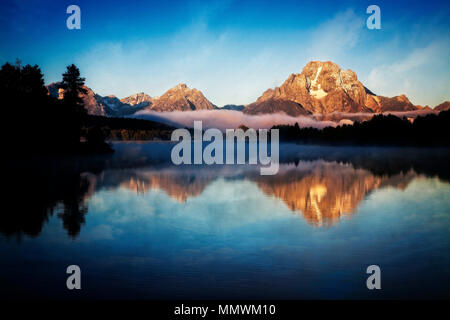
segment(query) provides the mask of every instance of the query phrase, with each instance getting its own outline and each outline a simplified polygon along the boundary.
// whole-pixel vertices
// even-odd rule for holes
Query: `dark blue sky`
[[[153,96],[159,95],[179,82],[183,82],[202,91],[214,103],[221,105],[228,103],[248,103],[254,101],[265,89],[281,84],[290,73],[298,73],[309,60],[332,60],[342,67],[354,70],[365,85],[378,94],[389,95],[407,94],[413,103],[434,105],[450,98],[450,46],[449,1],[244,1],[91,1],[5,0],[0,5],[0,18],[1,36],[0,63],[20,58],[24,63],[38,64],[43,70],[47,82],[58,81],[66,65],[76,62],[87,79],[87,84],[100,94],[115,94],[121,98],[141,90]],[[370,30],[365,27],[366,9],[371,3],[381,7],[381,30]],[[81,9],[81,30],[67,30],[66,25],[66,7],[76,3]]]

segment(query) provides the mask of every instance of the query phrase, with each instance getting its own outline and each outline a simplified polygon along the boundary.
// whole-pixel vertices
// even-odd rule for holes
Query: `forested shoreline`
[[[106,140],[115,141],[125,141],[129,140],[133,141],[140,140],[170,140],[172,132],[175,128],[162,123],[147,120],[131,118],[121,118],[98,116],[91,115],[87,117],[85,125],[82,129],[86,132],[92,127],[100,127],[104,133]]]
[[[393,115],[376,115],[370,120],[355,123],[351,125],[347,125],[332,127],[327,127],[322,129],[310,128],[301,128],[296,124],[292,126],[286,125],[273,126],[272,129],[279,129],[281,141],[287,141],[308,144],[341,145],[405,146],[429,147],[434,146],[450,146],[450,142],[448,139],[448,131],[450,127],[450,111],[442,111],[438,115],[430,114],[418,117],[412,122],[405,118],[400,118]]]
[[[3,98],[3,108],[4,114],[2,123],[5,133],[5,142],[9,151],[21,154],[84,154],[109,153],[114,152],[107,140],[168,140],[173,127],[152,121],[126,118],[112,118],[88,115],[82,97],[85,92],[84,86],[85,78],[81,77],[79,69],[74,65],[67,66],[66,72],[62,74],[62,80],[58,89],[62,89],[64,93],[63,98],[59,99],[50,95],[44,83],[44,77],[39,67],[28,65],[22,66],[19,60],[15,64],[5,63],[0,69],[0,94]]]

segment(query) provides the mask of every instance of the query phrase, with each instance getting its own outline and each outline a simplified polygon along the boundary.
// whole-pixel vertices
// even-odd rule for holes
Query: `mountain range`
[[[158,112],[208,110],[228,110],[241,111],[249,115],[268,114],[282,112],[292,116],[307,115],[326,115],[338,112],[345,113],[369,113],[398,112],[424,110],[432,110],[428,106],[424,107],[412,104],[405,95],[390,97],[381,96],[374,93],[362,84],[354,71],[341,69],[338,65],[332,62],[310,61],[299,74],[291,74],[280,87],[266,90],[256,101],[247,105],[229,105],[219,108],[207,99],[202,92],[196,89],[191,89],[185,84],[179,84],[169,90],[159,97],[152,97],[142,92],[120,99],[113,95],[101,96],[95,93],[92,89],[85,87],[87,93],[82,96],[88,113],[93,115],[112,116],[119,117],[132,115],[139,111],[146,110]],[[58,89],[59,83],[52,83],[47,86],[49,93],[53,96],[61,99],[64,94],[63,89]],[[450,102],[446,101],[435,108],[436,111],[449,110]]]

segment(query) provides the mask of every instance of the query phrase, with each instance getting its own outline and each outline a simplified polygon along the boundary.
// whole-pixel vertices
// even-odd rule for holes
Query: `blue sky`
[[[450,6],[448,1],[299,1],[248,1],[244,0],[204,1],[91,1],[5,0],[0,5],[0,64],[20,58],[24,63],[37,64],[42,68],[47,83],[60,80],[66,65],[74,63],[79,66],[88,86],[98,93],[104,95],[115,94],[120,98],[142,91],[156,97],[181,82],[200,90],[214,103],[220,106],[227,103],[244,104],[252,102],[268,88],[280,85],[292,73],[299,73],[309,60],[331,60],[346,69],[352,69],[366,86],[377,94],[391,96],[404,93],[416,104],[433,106],[450,99]],[[366,9],[372,3],[381,8],[381,30],[370,30],[365,27]],[[81,30],[67,30],[66,25],[66,7],[76,3],[81,9]]]

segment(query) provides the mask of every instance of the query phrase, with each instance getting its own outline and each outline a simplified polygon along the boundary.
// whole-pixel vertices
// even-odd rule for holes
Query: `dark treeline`
[[[79,69],[74,65],[70,65],[62,76],[60,89],[64,90],[63,99],[58,99],[50,95],[44,83],[43,74],[37,65],[28,65],[22,66],[19,60],[14,64],[6,63],[0,69],[0,93],[4,112],[2,124],[5,131],[5,142],[9,150],[21,153],[43,154],[82,153],[104,153],[113,152],[110,146],[104,139],[119,140],[135,140],[168,139],[171,127],[150,121],[133,119],[108,118],[88,115],[83,102],[82,95],[86,93],[84,86],[85,79],[81,77]]]
[[[88,130],[88,128],[95,127],[100,127],[108,140],[170,140],[171,134],[174,129],[173,127],[160,123],[147,120],[131,118],[114,118],[99,116],[89,116],[85,124],[84,130]]]
[[[10,149],[23,153],[68,153],[91,152],[108,152],[112,150],[109,145],[104,142],[105,137],[99,128],[89,128],[84,138],[85,142],[81,143],[83,126],[88,116],[80,95],[85,94],[84,83],[84,78],[80,77],[80,72],[75,65],[70,65],[62,76],[61,88],[64,92],[64,98],[59,100],[49,95],[47,89],[44,84],[43,75],[39,67],[30,65],[22,66],[19,61],[14,65],[7,63],[0,68],[0,93],[3,103],[3,109],[6,113],[3,118],[3,126],[8,132],[6,143]]]
[[[310,144],[347,145],[370,145],[403,146],[450,146],[450,142],[447,138],[450,125],[450,111],[444,111],[437,114],[431,114],[424,116],[418,117],[411,123],[408,119],[390,115],[375,115],[371,120],[360,122],[356,122],[352,125],[346,125],[335,127],[327,127],[323,129],[309,128],[299,128],[298,124],[291,126],[280,125],[272,128],[280,130],[280,139],[283,141],[293,141]]]

